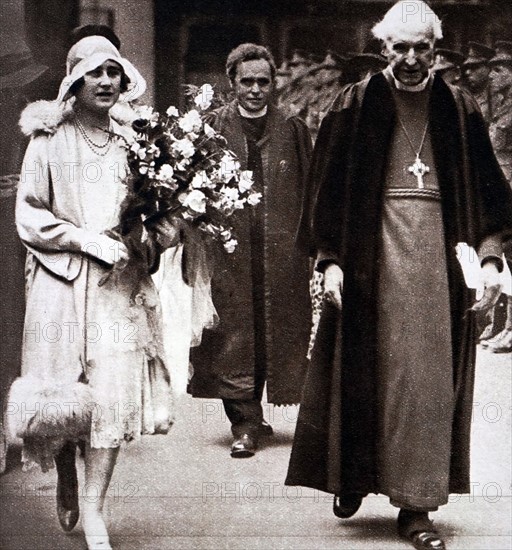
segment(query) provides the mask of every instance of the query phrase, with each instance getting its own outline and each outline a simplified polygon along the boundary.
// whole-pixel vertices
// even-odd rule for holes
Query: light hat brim
[[[117,56],[111,52],[106,52],[102,51],[93,54],[79,61],[73,68],[70,74],[63,79],[60,86],[57,100],[62,102],[71,98],[70,87],[87,73],[94,70],[108,60],[118,63],[122,68],[129,81],[127,90],[121,94],[120,99],[125,102],[134,100],[141,96],[146,90],[147,85],[145,80],[131,62],[121,56]]]
[[[437,63],[431,68],[434,72],[446,70],[451,69],[455,69],[460,68],[456,65],[448,61],[444,61]]]
[[[465,67],[477,66],[482,65],[486,65],[489,63],[489,59],[485,58],[473,57],[469,57],[463,62],[462,66]]]
[[[488,61],[488,63],[492,66],[502,64],[508,64],[508,65],[512,64],[512,55],[510,55],[506,53],[500,53]]]

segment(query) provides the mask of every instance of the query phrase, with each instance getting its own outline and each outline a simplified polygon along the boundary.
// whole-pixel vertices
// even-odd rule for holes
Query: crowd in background
[[[346,84],[359,81],[384,69],[387,63],[380,51],[381,45],[376,41],[370,41],[362,52],[336,52],[328,49],[323,56],[300,49],[295,49],[289,58],[282,63],[277,72],[276,88],[278,95],[278,105],[290,115],[300,116],[306,123],[315,140],[322,119],[335,98]],[[444,48],[437,48],[435,52],[435,64],[432,71],[439,72],[448,83],[462,86],[474,94],[487,122],[491,122],[492,114],[503,100],[502,94],[491,93],[490,81],[491,61],[495,56],[496,49],[476,42],[468,42],[466,53]],[[512,44],[504,41],[497,43],[503,52],[503,60],[512,63]]]

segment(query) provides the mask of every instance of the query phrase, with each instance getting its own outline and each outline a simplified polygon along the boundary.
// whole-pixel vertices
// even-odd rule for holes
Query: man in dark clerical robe
[[[212,278],[212,298],[220,319],[218,327],[204,332],[201,347],[193,348],[191,356],[194,372],[189,389],[194,397],[221,398],[232,428],[234,438],[230,456],[238,458],[253,456],[257,448],[259,436],[272,433],[272,428],[263,420],[262,395],[266,381],[268,403],[280,405],[299,403],[306,366],[307,345],[311,321],[309,293],[309,254],[298,249],[295,245],[312,145],[305,123],[296,117],[287,118],[270,102],[275,74],[274,59],[265,47],[244,43],[228,55],[227,70],[236,99],[214,112],[210,124],[225,137],[229,148],[237,155],[242,169],[252,171],[256,190],[262,195],[260,205],[243,209],[232,217],[238,246],[233,254],[221,254]]]
[[[304,207],[306,219],[312,213],[312,248],[316,250],[318,270],[324,271],[326,300],[303,394],[286,484],[311,487],[334,494],[334,514],[345,519],[354,515],[368,493],[384,493],[398,509],[398,532],[416,548],[444,549],[444,542],[428,515],[447,502],[449,494],[469,492],[469,444],[475,359],[474,324],[470,309],[472,300],[456,256],[456,244],[464,242],[481,250],[483,287],[498,283],[504,233],[512,229],[512,195],[493,153],[484,120],[472,96],[431,73],[435,40],[442,37],[440,21],[428,6],[419,0],[403,0],[394,5],[372,32],[383,42],[389,67],[373,77],[345,88],[322,124],[313,155],[311,174],[313,205]]]

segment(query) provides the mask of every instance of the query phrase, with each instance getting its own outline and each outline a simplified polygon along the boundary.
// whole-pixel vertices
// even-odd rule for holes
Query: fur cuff
[[[6,436],[10,443],[17,443],[16,439],[43,438],[55,438],[74,439],[81,436],[88,435],[90,431],[91,411],[94,401],[89,386],[79,382],[58,386],[45,384],[43,380],[30,376],[25,376],[15,380],[10,389],[5,412],[5,426]]]

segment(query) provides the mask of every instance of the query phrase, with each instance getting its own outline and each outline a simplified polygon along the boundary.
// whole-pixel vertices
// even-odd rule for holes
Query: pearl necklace
[[[74,118],[75,125],[84,139],[84,141],[91,151],[98,156],[105,157],[110,150],[113,142],[113,132],[111,126],[111,121],[109,121],[109,126],[108,130],[104,130],[108,135],[105,144],[96,144],[88,135],[80,121],[77,115]],[[88,217],[84,203],[85,197],[87,193],[84,179],[82,176],[79,180],[79,203],[82,220],[85,228],[90,229],[90,228],[87,218]],[[122,186],[116,180],[116,191],[115,204],[110,218],[105,227],[109,230],[113,225],[119,208]],[[99,152],[94,149],[94,147],[107,150]],[[105,161],[97,161],[101,163]]]
[[[104,144],[99,144],[93,141],[87,133],[78,116],[75,116],[75,122],[77,127],[85,142],[92,152],[98,156],[105,156],[109,152],[112,142],[112,135],[109,121],[109,126],[108,130],[104,130],[107,134],[106,140]]]

